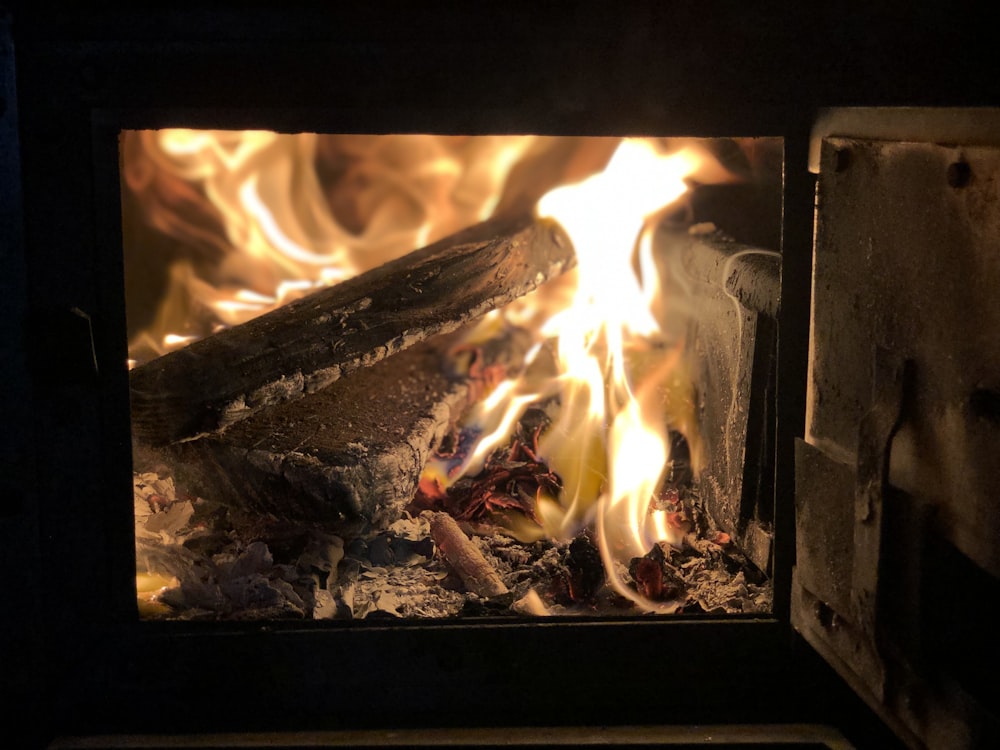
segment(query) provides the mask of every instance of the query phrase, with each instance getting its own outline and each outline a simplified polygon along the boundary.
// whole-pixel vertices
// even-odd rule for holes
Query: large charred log
[[[555,222],[525,218],[484,222],[371,271],[137,367],[130,375],[133,436],[148,446],[161,446],[221,431],[263,409],[321,391],[344,376],[435,335],[450,332],[490,310],[519,297],[574,264],[571,241]]]
[[[413,498],[424,463],[454,429],[457,421],[490,384],[518,366],[531,341],[526,331],[512,331],[494,343],[473,347],[463,344],[464,330],[430,339],[332,383],[322,390],[260,410],[224,431],[156,449],[136,447],[139,462],[148,456],[171,465],[181,484],[188,491],[244,511],[285,521],[339,523],[355,520],[383,522],[396,515]]]

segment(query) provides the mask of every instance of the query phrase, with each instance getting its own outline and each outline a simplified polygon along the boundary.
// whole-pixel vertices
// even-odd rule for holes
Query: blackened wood
[[[472,402],[481,395],[481,376],[457,375],[450,366],[449,350],[463,340],[464,330],[430,339],[337,381],[320,391],[267,408],[219,433],[155,450],[142,447],[143,461],[158,457],[175,475],[183,490],[259,517],[271,517],[285,521],[334,525],[355,521],[384,523],[393,520],[413,497],[424,464]],[[525,332],[513,331],[505,338],[504,345],[479,349],[480,365],[517,368],[531,341]]]
[[[372,364],[433,335],[448,332],[490,310],[520,296],[571,266],[575,260],[570,240],[555,222],[524,217],[512,220],[484,222],[371,271],[137,367],[130,374],[133,437],[149,445],[160,446],[225,429],[265,407],[320,391],[350,372]]]

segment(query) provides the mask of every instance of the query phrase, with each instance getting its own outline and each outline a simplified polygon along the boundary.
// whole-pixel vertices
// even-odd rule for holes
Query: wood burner
[[[152,330],[133,324],[130,379],[138,565],[145,612],[182,617],[338,617],[500,614],[619,616],[646,612],[763,613],[770,611],[771,523],[770,471],[774,320],[778,307],[778,252],[749,246],[715,228],[719,205],[749,204],[745,234],[779,236],[781,145],[779,139],[645,139],[412,135],[354,136],[175,130],[122,134],[125,259],[129,318],[155,322]],[[311,174],[340,173],[327,191],[378,219],[349,234]],[[494,218],[408,254],[398,235],[440,237],[464,213],[468,222],[492,203]],[[575,239],[551,216],[530,217],[520,205],[540,194],[562,196]],[[281,306],[282,286],[348,273],[361,274]],[[636,198],[669,217],[649,223],[634,260],[632,248],[642,213],[627,218]],[[643,184],[638,169],[658,169],[666,197]],[[225,233],[200,226],[216,210]],[[239,315],[250,320],[228,328],[217,319]],[[188,345],[142,362],[176,340]],[[625,219],[619,247],[609,229]],[[134,289],[165,289],[160,300]],[[249,293],[233,279],[265,286]],[[148,257],[174,245],[168,257]]]
[[[13,308],[4,342],[14,374],[4,399],[24,431],[5,436],[3,546],[12,616],[5,624],[4,662],[18,678],[4,684],[6,706],[46,706],[47,726],[17,726],[34,745],[58,735],[406,727],[728,724],[816,721],[886,746],[890,739],[796,633],[822,651],[852,654],[839,618],[862,629],[861,647],[885,656],[885,629],[811,568],[798,589],[791,581],[796,541],[803,561],[811,548],[796,488],[796,438],[804,437],[814,181],[807,169],[810,132],[820,106],[995,106],[1000,100],[987,24],[958,11],[921,9],[905,19],[837,8],[679,9],[641,5],[626,11],[589,7],[487,11],[487,20],[458,7],[396,9],[386,18],[377,6],[329,11],[306,6],[259,15],[235,9],[112,14],[56,9],[50,14],[26,9],[4,27],[4,145],[4,184],[14,218],[3,227]],[[785,144],[774,444],[773,501],[775,602],[769,616],[597,622],[445,624],[405,623],[373,627],[270,623],[141,623],[135,618],[130,426],[117,138],[121,130],[178,126],[313,131],[321,121],[337,132],[536,133],[586,135],[778,136]],[[908,694],[892,689],[865,695],[890,716],[908,711],[930,722],[903,720],[894,728],[917,748],[922,725],[937,745],[950,720],[971,729],[962,739],[968,747],[995,736],[995,712],[980,688],[970,649],[960,658],[957,694],[943,678]],[[879,449],[903,426],[887,406],[864,421],[873,448],[862,462],[878,477]],[[908,390],[891,351],[873,364],[879,399],[888,405]],[[983,573],[987,588],[996,581],[966,555],[966,539],[939,555],[972,591]],[[948,661],[906,643],[885,671],[899,682],[931,655],[940,676]],[[995,421],[994,385],[987,377],[974,385],[968,408],[986,425]],[[928,626],[962,634],[954,618],[930,616]],[[819,470],[803,479],[805,487],[833,491]],[[810,447],[799,447],[800,463],[826,466]],[[862,606],[870,584],[854,566]],[[827,136],[865,139],[869,132],[826,132]],[[966,169],[955,167],[952,189],[961,189]],[[22,329],[30,331],[30,359],[20,345]],[[807,591],[816,598],[802,608],[792,600]],[[894,467],[899,482],[922,475]]]

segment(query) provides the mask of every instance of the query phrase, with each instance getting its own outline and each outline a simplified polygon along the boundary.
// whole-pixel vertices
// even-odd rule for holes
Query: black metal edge
[[[815,179],[808,169],[810,113],[803,112],[785,141],[781,293],[781,304],[778,316],[775,465],[775,498],[774,615],[788,621],[790,611],[790,598],[795,552],[795,439],[803,436],[804,430],[811,290],[810,285],[813,248],[813,218]]]
[[[0,389],[0,541],[0,567],[5,572],[0,623],[0,700],[5,716],[28,715],[43,699],[44,635],[37,625],[41,617],[44,578],[40,566],[43,542],[40,537],[38,494],[36,488],[36,445],[33,422],[33,392],[27,351],[29,315],[26,282],[28,261],[23,219],[22,171],[14,42],[11,32],[11,12],[0,6],[0,269],[0,371],[4,385]],[[16,722],[12,741],[17,742]]]
[[[579,726],[474,728],[338,731],[305,732],[297,731],[233,735],[217,733],[192,735],[114,735],[58,738],[48,750],[97,750],[120,749],[151,750],[181,748],[206,750],[253,746],[291,750],[314,747],[353,747],[414,748],[418,747],[539,748],[594,746],[644,748],[661,747],[688,748],[708,746],[719,748],[785,747],[789,750],[852,750],[853,746],[843,734],[830,726],[811,724],[712,724],[704,725],[670,726],[583,727]]]

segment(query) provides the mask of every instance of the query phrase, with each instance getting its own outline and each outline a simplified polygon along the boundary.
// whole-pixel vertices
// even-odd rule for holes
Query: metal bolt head
[[[837,148],[834,153],[834,172],[843,172],[850,166],[852,159],[852,154],[849,148]]]
[[[947,181],[950,186],[954,188],[963,188],[970,184],[972,180],[972,173],[970,165],[964,161],[957,161],[949,165],[947,171]]]

